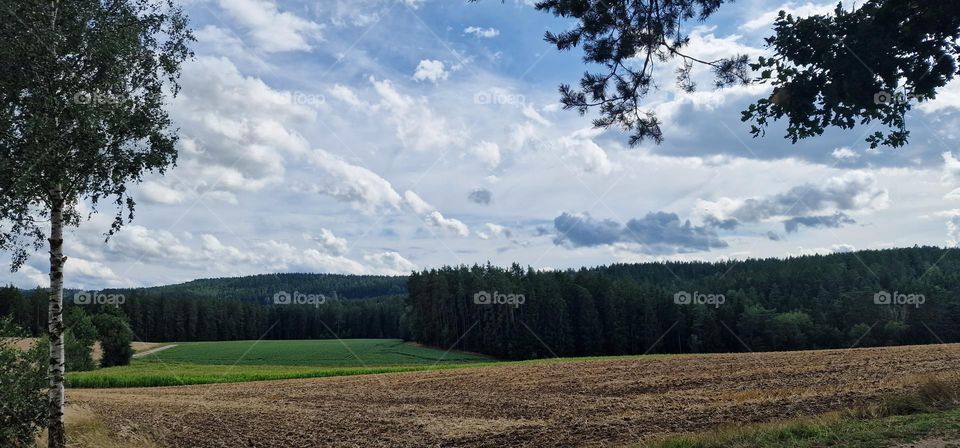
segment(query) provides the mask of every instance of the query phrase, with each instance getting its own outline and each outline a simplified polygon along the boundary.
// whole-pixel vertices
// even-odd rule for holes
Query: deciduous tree
[[[0,6],[0,178],[0,249],[13,253],[12,269],[20,268],[31,252],[49,245],[49,335],[50,339],[48,424],[50,448],[65,445],[63,422],[64,377],[63,270],[66,259],[63,254],[63,228],[78,225],[82,218],[79,204],[87,203],[94,210],[107,200],[118,208],[108,235],[118,231],[127,219],[131,219],[135,204],[126,187],[151,171],[161,172],[175,162],[177,138],[164,107],[166,98],[177,93],[180,64],[191,54],[187,44],[192,39],[185,14],[169,0],[20,0]]]

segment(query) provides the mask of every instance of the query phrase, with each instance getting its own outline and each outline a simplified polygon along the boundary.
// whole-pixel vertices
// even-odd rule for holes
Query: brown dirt
[[[734,354],[520,364],[453,370],[298,380],[159,388],[68,391],[68,400],[90,406],[114,430],[148,436],[163,446],[206,447],[243,446],[255,447],[324,446],[340,447],[447,446],[477,447],[611,445],[641,441],[659,435],[702,430],[720,425],[764,422],[838,410],[878,399],[879,395],[910,387],[925,376],[960,371],[960,344],[926,346],[780,353]]]

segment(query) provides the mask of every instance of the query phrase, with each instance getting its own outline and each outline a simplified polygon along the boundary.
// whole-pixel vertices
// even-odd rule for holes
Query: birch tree
[[[79,204],[87,204],[94,213],[104,205],[115,211],[114,219],[105,236],[110,237],[132,218],[135,204],[126,187],[151,172],[162,173],[176,161],[176,132],[165,109],[166,101],[177,93],[180,64],[192,55],[187,45],[193,40],[186,17],[171,0],[21,0],[0,2],[0,200],[0,250],[11,254],[13,272],[22,267],[32,252],[49,247],[49,382],[47,418],[49,448],[66,446],[63,418],[64,396],[64,325],[62,316],[65,257],[63,253],[65,227],[76,226],[89,215],[81,215]]]

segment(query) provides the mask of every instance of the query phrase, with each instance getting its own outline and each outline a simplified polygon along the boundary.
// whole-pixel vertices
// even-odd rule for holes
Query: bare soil
[[[764,422],[823,413],[877,400],[881,395],[910,387],[928,376],[960,371],[960,344],[798,352],[730,354],[532,363],[424,372],[180,387],[68,391],[68,401],[90,407],[115,432],[148,437],[164,447],[289,447],[329,446],[333,447],[456,446],[472,447],[617,445],[641,441],[655,436],[703,430],[721,425]]]

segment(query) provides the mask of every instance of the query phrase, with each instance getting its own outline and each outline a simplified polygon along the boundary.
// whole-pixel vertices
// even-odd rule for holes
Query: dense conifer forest
[[[706,352],[731,352],[855,347],[960,341],[960,258],[957,251],[929,246],[789,258],[738,261],[623,264],[563,271],[537,271],[521,267],[467,266],[447,267],[414,273],[409,278],[313,274],[286,274],[202,280],[164,287],[103,291],[126,296],[121,307],[139,341],[336,338],[403,338],[439,347],[473,351],[510,359],[568,356]],[[12,315],[16,322],[38,335],[45,331],[46,299],[43,290],[21,291],[11,287],[0,289],[0,315]],[[277,304],[271,298],[279,291],[325,295],[325,302],[311,305]]]

